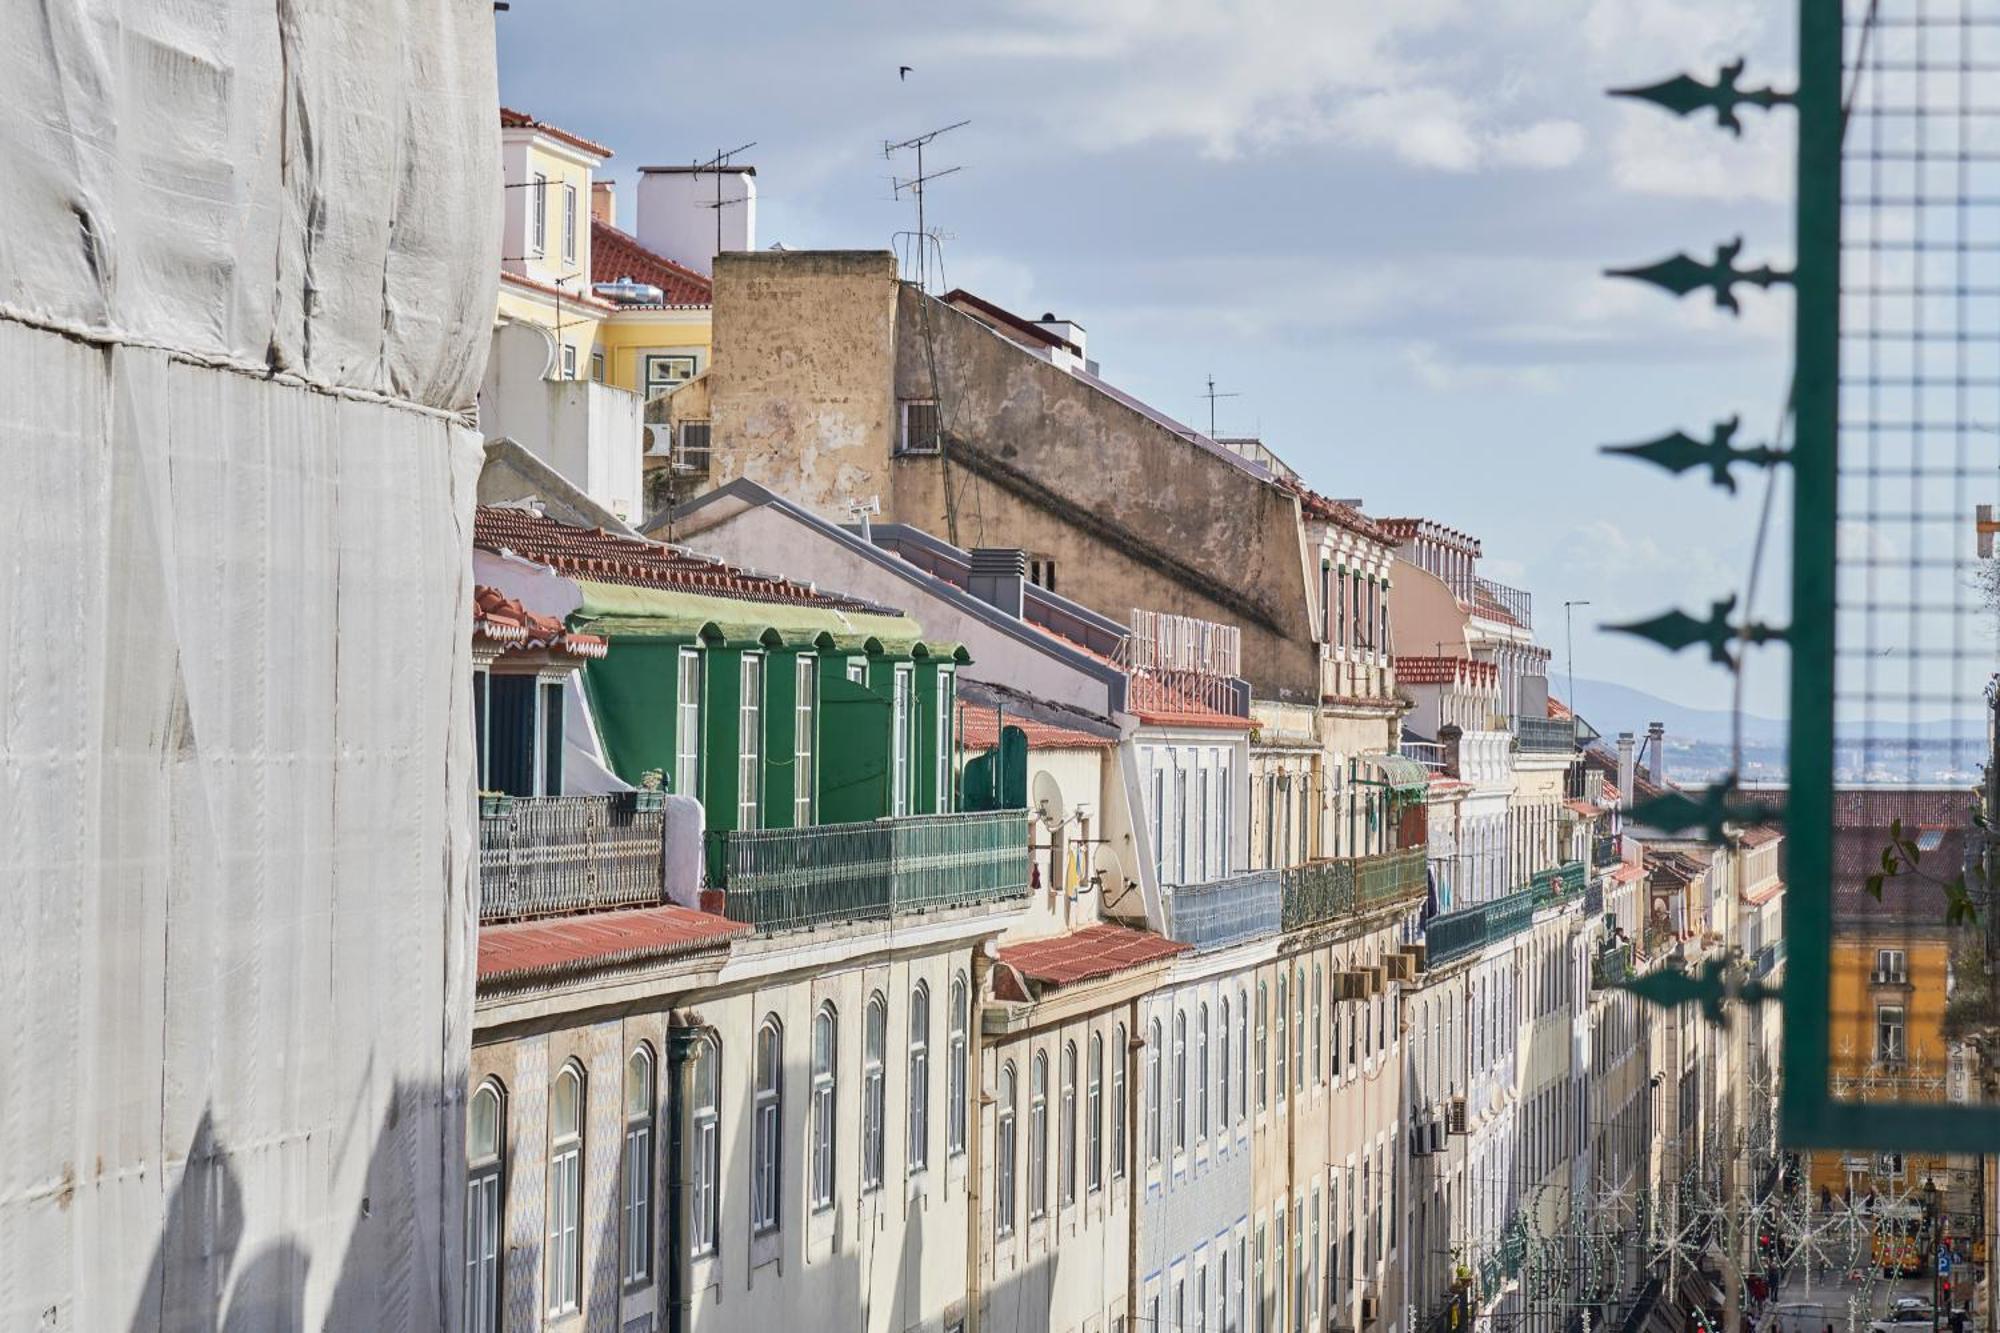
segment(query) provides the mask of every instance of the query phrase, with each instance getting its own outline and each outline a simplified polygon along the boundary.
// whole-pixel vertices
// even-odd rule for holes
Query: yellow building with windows
[[[504,202],[502,269],[489,365],[480,395],[481,424],[487,439],[510,438],[630,523],[644,519],[642,474],[651,439],[644,425],[644,405],[700,375],[708,367],[711,339],[711,250],[703,242],[747,247],[754,224],[754,171],[745,167],[718,174],[674,168],[642,168],[632,232],[620,227],[614,183],[597,175],[611,156],[610,148],[516,110],[500,111]],[[726,207],[709,207],[703,197],[720,182]],[[718,213],[730,219],[718,232]]]

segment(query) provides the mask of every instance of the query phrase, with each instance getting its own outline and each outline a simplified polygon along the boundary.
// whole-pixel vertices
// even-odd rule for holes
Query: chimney
[[[1463,778],[1461,759],[1462,729],[1455,724],[1445,724],[1438,729],[1437,739],[1441,749],[1442,769],[1447,776],[1454,778]]]
[[[712,275],[714,255],[721,251],[740,251],[756,249],[756,187],[754,167],[730,165],[720,170],[656,166],[640,167],[633,232],[642,245],[702,275]]]
[[[1651,756],[1650,771],[1651,780],[1657,785],[1663,787],[1668,784],[1664,748],[1664,727],[1662,722],[1655,721],[1648,724],[1647,747]]]
[[[591,190],[591,216],[609,226],[617,226],[615,208],[614,185],[611,180],[593,180]]]
[[[1635,774],[1634,735],[1629,731],[1619,732],[1617,743],[1618,760],[1617,782],[1621,807],[1629,809],[1633,803]]]
[[[1086,332],[1084,327],[1072,320],[1058,318],[1052,313],[1045,312],[1039,320],[1034,321],[1039,328],[1074,345],[1078,356],[1087,360],[1086,349]]]
[[[973,596],[992,605],[1018,620],[1024,610],[1024,587],[1027,569],[1026,553],[1018,548],[975,548],[970,555],[968,590]]]

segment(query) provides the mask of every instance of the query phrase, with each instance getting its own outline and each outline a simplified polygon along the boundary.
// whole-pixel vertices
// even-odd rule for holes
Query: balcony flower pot
[[[509,793],[494,791],[482,791],[479,796],[480,806],[480,814],[483,819],[501,819],[509,817],[514,797]]]
[[[661,790],[640,788],[634,792],[634,808],[636,813],[656,813],[662,811],[667,793]]]

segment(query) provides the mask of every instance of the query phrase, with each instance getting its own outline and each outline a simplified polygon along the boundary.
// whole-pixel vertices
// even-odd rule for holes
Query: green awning
[[[1396,796],[1420,796],[1428,793],[1429,772],[1419,763],[1402,755],[1384,752],[1365,755],[1362,759],[1380,773],[1383,784]]]
[[[842,652],[878,651],[894,656],[908,656],[922,643],[920,625],[911,617],[720,597],[665,588],[631,586],[575,579],[584,600],[576,615],[588,623],[589,631],[615,637],[720,638],[724,643],[741,646],[775,642],[800,649],[820,644]],[[931,656],[950,656],[963,650],[952,644],[923,644]]]

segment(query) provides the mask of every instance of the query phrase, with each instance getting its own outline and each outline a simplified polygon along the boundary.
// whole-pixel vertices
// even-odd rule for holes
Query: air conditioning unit
[[[1445,1123],[1441,1120],[1435,1120],[1428,1123],[1427,1127],[1431,1138],[1431,1152],[1436,1153],[1444,1153],[1447,1149],[1447,1135]]]
[[[1413,968],[1416,973],[1421,973],[1428,969],[1428,947],[1425,941],[1403,946],[1403,952],[1411,958]]]
[[[1412,961],[1408,955],[1398,952],[1386,956],[1385,961],[1387,978],[1393,981],[1409,981],[1413,979],[1414,971]]]
[[[1367,998],[1368,993],[1366,975],[1360,970],[1350,970],[1334,974],[1334,994],[1336,999],[1346,1001],[1355,1001]]]
[[[1461,1095],[1448,1099],[1446,1111],[1446,1122],[1448,1133],[1458,1135],[1467,1135],[1467,1117],[1466,1098]]]
[[[1371,996],[1380,994],[1385,987],[1387,979],[1386,969],[1380,966],[1364,969],[1368,979],[1368,994]]]
[[[1379,1319],[1381,1302],[1380,1297],[1374,1294],[1364,1294],[1360,1300],[1360,1319],[1363,1326],[1375,1323]]]
[[[671,459],[674,454],[673,444],[674,434],[674,427],[667,424],[648,424],[643,427],[646,441],[645,455],[649,457]]]

